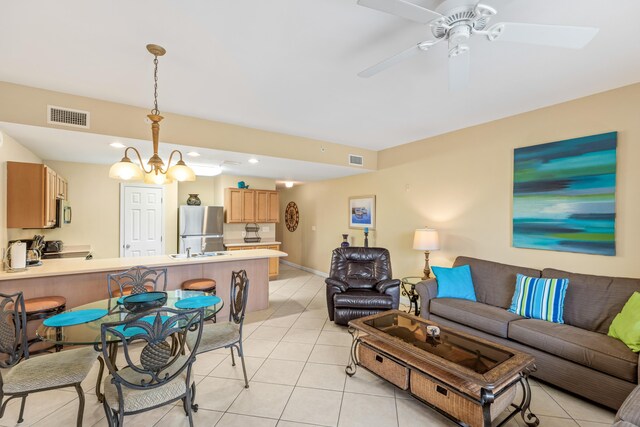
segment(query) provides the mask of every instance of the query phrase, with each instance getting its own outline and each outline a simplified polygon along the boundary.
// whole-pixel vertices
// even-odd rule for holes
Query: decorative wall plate
[[[299,221],[299,213],[298,208],[295,202],[289,202],[285,209],[285,221],[287,229],[291,232],[294,232],[297,228]]]

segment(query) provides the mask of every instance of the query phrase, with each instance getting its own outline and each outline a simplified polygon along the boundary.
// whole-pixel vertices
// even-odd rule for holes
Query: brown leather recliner
[[[345,248],[337,248],[333,252],[329,277],[325,281],[327,285],[327,303],[330,320],[341,325],[347,325],[350,320],[399,307],[400,287],[400,280],[392,279],[390,256],[388,249],[380,248],[349,247]]]

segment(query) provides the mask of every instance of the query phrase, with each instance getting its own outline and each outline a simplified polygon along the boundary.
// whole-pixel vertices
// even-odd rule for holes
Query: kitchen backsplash
[[[244,237],[242,233],[245,233],[245,224],[232,224],[224,224],[224,241],[242,241]],[[275,241],[275,229],[278,224],[268,223],[263,224],[258,224],[260,227],[260,231],[258,234],[262,239],[262,241]],[[267,227],[269,231],[265,231]]]

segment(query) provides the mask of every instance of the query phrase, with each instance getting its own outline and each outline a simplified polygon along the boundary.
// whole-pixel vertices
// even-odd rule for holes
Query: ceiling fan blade
[[[427,23],[435,19],[442,17],[440,13],[430,10],[404,0],[358,0],[357,4],[367,7],[398,16],[410,20],[421,23]]]
[[[507,41],[567,48],[580,49],[587,45],[595,36],[600,29],[591,27],[564,26],[507,22],[495,24],[487,30],[487,36],[490,41]]]
[[[449,69],[449,92],[455,92],[460,91],[467,88],[469,84],[470,64],[470,55],[469,50],[465,50],[455,56],[450,56],[448,65]]]
[[[406,59],[411,57],[422,50],[419,44],[417,44],[408,49],[407,49],[368,68],[358,73],[358,76],[367,78],[372,76],[395,65],[400,62]]]

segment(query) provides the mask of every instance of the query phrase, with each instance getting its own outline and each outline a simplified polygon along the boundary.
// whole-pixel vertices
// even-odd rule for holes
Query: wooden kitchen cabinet
[[[243,199],[242,204],[242,208],[243,222],[247,223],[256,221],[255,216],[255,192],[252,190],[243,190],[242,197]]]
[[[269,191],[267,195],[267,203],[268,217],[266,222],[271,223],[280,223],[280,218],[279,214],[280,210],[279,203],[279,193],[276,191]]]
[[[45,200],[46,214],[46,226],[51,227],[55,225],[56,219],[57,202],[56,202],[58,194],[58,177],[54,170],[44,166],[46,174],[45,190],[46,196]]]
[[[255,222],[255,197],[254,190],[229,188],[225,190],[225,223],[244,223]]]
[[[57,199],[61,198],[62,193],[66,198],[67,188],[67,182],[50,168],[42,164],[15,162],[7,162],[7,228],[50,228],[55,226],[57,213]]]
[[[279,194],[277,191],[261,190],[255,190],[256,220],[257,223],[279,223]]]
[[[57,198],[64,200],[68,200],[67,193],[68,186],[67,182],[64,178],[57,174],[56,187]]]
[[[227,251],[248,250],[261,249],[265,249],[280,250],[280,245],[274,244],[276,245],[268,245],[246,246],[233,246],[225,248]],[[279,258],[269,258],[269,278],[275,277],[279,275]]]
[[[279,275],[279,258],[275,257],[277,258],[269,258],[269,278],[274,277]],[[262,247],[265,249],[279,250],[279,245],[269,245],[271,246]]]

